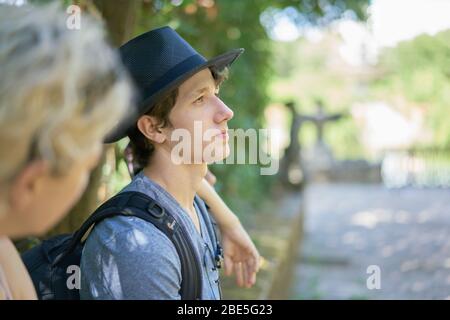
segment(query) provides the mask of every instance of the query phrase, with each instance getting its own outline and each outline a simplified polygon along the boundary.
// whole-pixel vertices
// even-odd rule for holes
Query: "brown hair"
[[[131,150],[133,169],[133,175],[148,165],[151,157],[155,149],[151,141],[143,135],[136,125],[129,134],[130,142],[129,146]],[[159,124],[161,128],[173,125],[169,121],[169,115],[175,104],[178,96],[178,92],[179,86],[170,92],[162,99],[153,106],[145,115],[153,116],[160,122]],[[220,86],[222,82],[228,78],[228,69],[226,66],[223,70],[217,71],[211,68],[212,74],[217,86]]]

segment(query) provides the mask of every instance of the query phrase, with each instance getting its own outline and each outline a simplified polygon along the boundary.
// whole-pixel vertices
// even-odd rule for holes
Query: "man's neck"
[[[146,176],[160,185],[173,196],[184,209],[191,211],[193,207],[193,203],[195,195],[200,186],[201,181],[205,177],[207,170],[207,165],[203,163],[201,164],[182,164],[178,165],[173,163],[170,157],[170,154],[165,152],[154,153],[151,159],[151,164],[146,167],[143,172]]]

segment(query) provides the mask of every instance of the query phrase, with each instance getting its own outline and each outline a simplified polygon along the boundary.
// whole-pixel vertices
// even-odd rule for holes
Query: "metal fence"
[[[393,188],[397,188],[409,186],[425,188],[439,187],[440,188],[450,188],[450,149],[432,148],[414,148],[416,149],[398,150],[392,150],[386,151],[382,161],[381,173],[384,184],[388,187]]]

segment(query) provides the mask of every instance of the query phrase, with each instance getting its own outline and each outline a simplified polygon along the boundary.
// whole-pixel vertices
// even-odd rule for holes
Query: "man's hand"
[[[214,186],[217,180],[216,176],[208,169],[205,177],[206,181],[212,186]]]
[[[239,221],[231,225],[222,228],[219,224],[222,237],[222,243],[224,251],[224,259],[225,275],[229,276],[234,272],[236,276],[236,282],[238,286],[250,288],[256,283],[256,273],[258,272],[260,265],[260,256],[256,248],[251,239]]]

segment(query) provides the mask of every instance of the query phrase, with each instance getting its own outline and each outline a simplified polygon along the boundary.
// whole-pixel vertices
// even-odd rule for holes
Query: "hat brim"
[[[136,123],[140,116],[148,112],[153,104],[169,92],[180,85],[189,78],[200,71],[206,68],[213,68],[217,70],[221,70],[226,67],[231,65],[244,51],[243,47],[238,49],[234,49],[213,58],[203,63],[196,66],[187,72],[174,79],[169,83],[158,91],[146,99],[139,102],[139,105],[134,112],[129,112],[112,131],[108,134],[104,140],[104,143],[113,143],[127,136],[129,131],[134,128]],[[145,105],[150,107],[147,109],[138,108]]]

